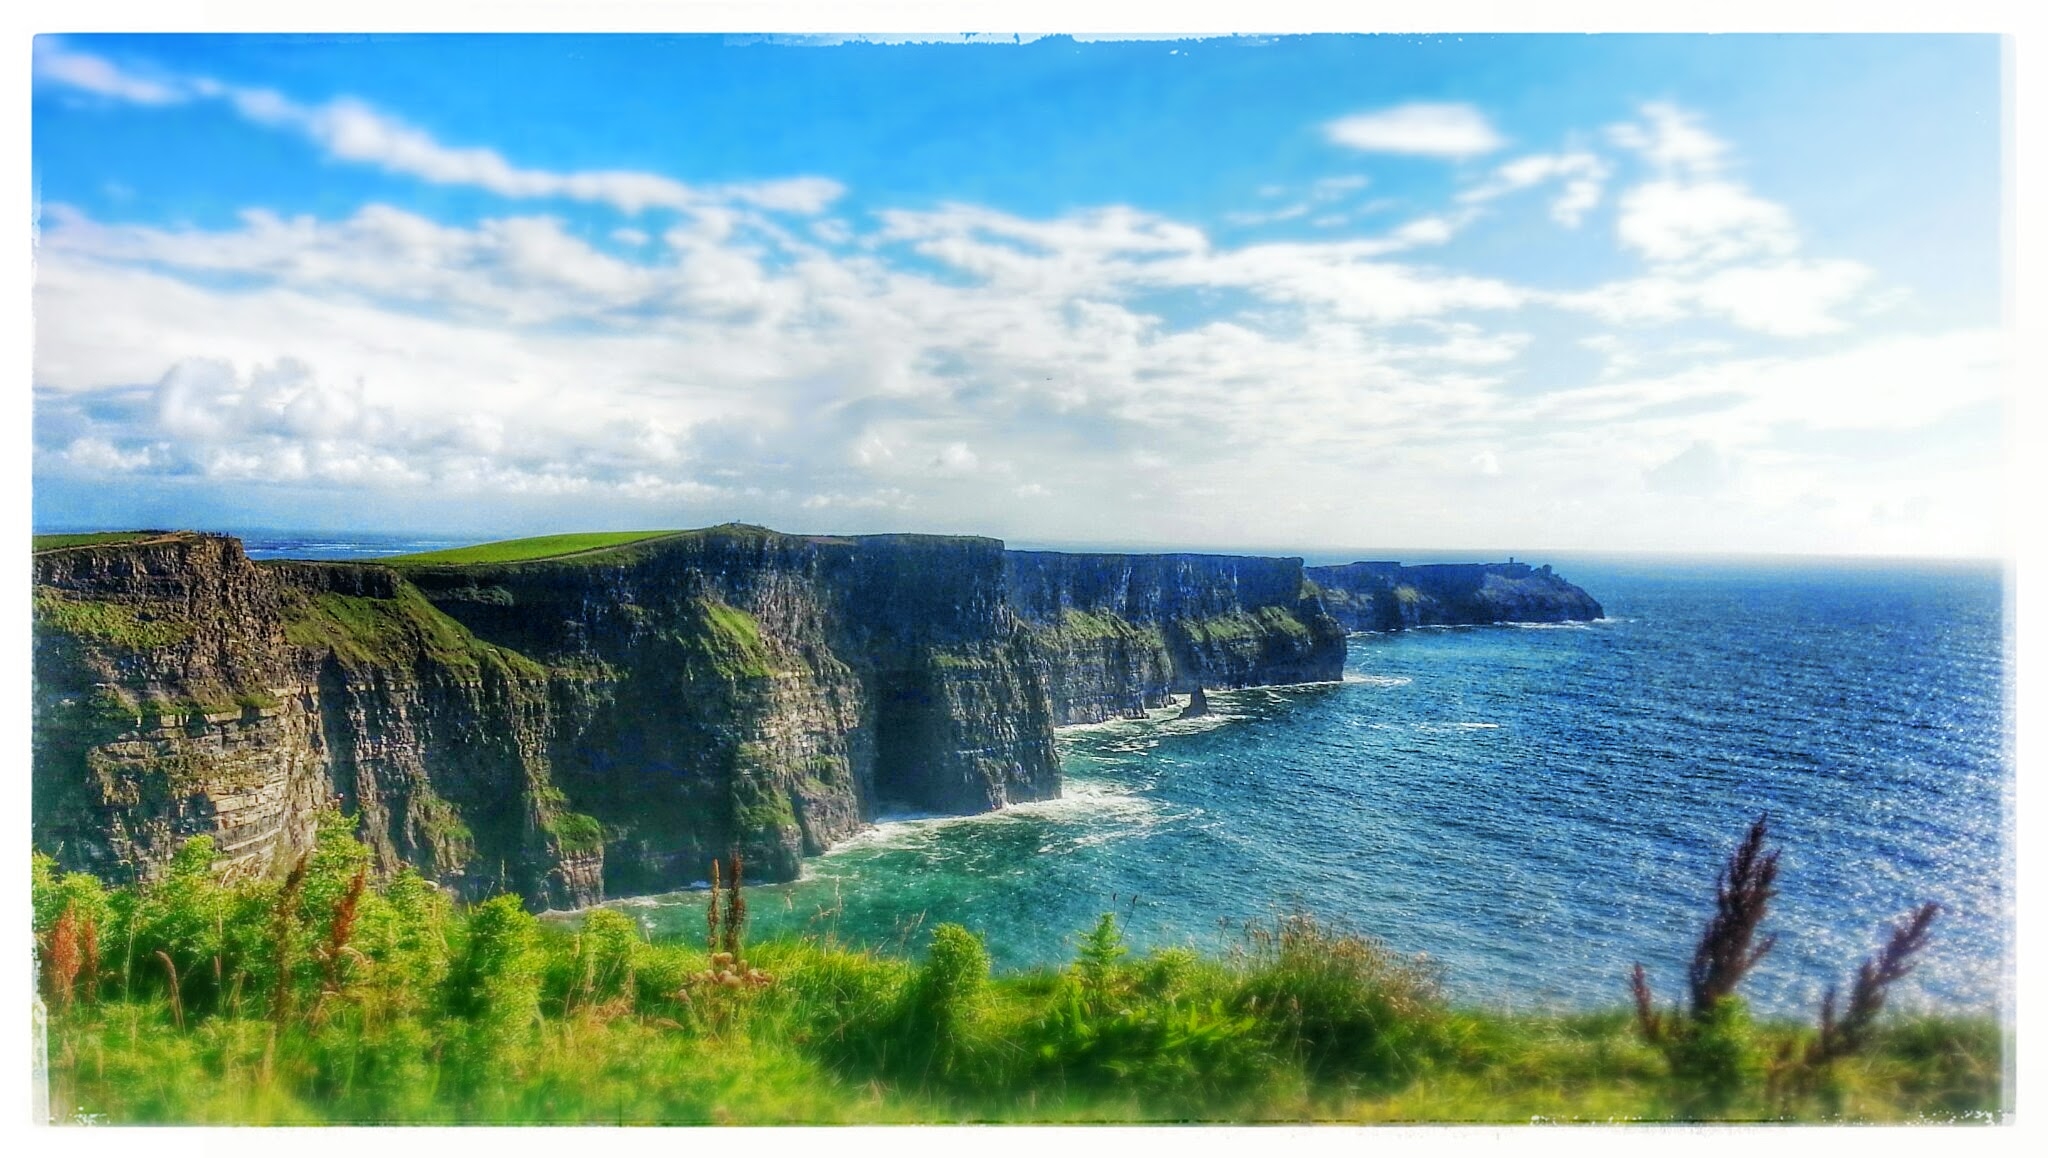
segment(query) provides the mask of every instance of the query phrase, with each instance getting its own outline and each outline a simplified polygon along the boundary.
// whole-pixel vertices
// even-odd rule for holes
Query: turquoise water
[[[2009,882],[2003,853],[2007,806],[2002,577],[1995,568],[1657,564],[1583,560],[1558,568],[1602,600],[1610,618],[1593,625],[1440,629],[1353,637],[1343,683],[1218,694],[1206,720],[1119,722],[1063,731],[1064,797],[974,818],[894,819],[810,864],[801,882],[749,889],[756,933],[829,932],[844,942],[919,951],[932,924],[957,920],[984,936],[999,966],[1061,963],[1099,912],[1117,911],[1137,944],[1230,945],[1245,922],[1306,910],[1440,961],[1454,997],[1473,1004],[1565,1008],[1621,1003],[1630,962],[1643,961],[1663,994],[1676,998],[1719,863],[1752,816],[1768,809],[1784,851],[1779,895],[1766,926],[1780,941],[1744,989],[1764,1009],[1805,1011],[1877,945],[1884,924],[1925,899],[1944,904],[1933,945],[1899,1003],[1988,1009],[2003,991]],[[701,893],[618,902],[656,932],[701,935]]]

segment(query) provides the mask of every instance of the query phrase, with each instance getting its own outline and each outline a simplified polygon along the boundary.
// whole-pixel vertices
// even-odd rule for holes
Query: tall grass
[[[857,951],[822,937],[747,944],[739,872],[721,870],[704,944],[648,941],[630,915],[593,909],[575,930],[541,923],[504,896],[464,909],[411,872],[377,880],[342,816],[327,817],[313,852],[282,881],[221,881],[208,842],[193,840],[157,883],[113,890],[37,857],[33,875],[35,929],[51,1016],[53,1106],[115,1122],[723,1122],[1432,1120],[1752,1118],[1948,1119],[1999,1110],[2000,1030],[1991,1017],[1884,1017],[1881,997],[1853,997],[1826,1050],[1806,1024],[1741,1021],[1724,1035],[1742,1047],[1733,1085],[1702,1103],[1696,1071],[1622,1009],[1569,1017],[1480,1013],[1448,1005],[1437,969],[1373,939],[1299,915],[1247,928],[1235,951],[1207,956],[1179,947],[1136,953],[1111,915],[1081,935],[1068,966],[999,975],[973,931],[940,924],[913,957]],[[1866,965],[1872,995],[1904,974],[1911,926]],[[1828,1055],[1787,1082],[1780,1060]]]

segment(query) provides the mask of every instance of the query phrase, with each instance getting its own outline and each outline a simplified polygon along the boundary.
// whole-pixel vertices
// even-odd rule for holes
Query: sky
[[[33,511],[39,530],[139,526],[503,535],[755,522],[790,531],[982,533],[1017,542],[1323,551],[1341,547],[1994,556],[2006,548],[2000,42],[1992,36],[1352,36],[894,44],[792,36],[108,36],[35,39],[31,139],[35,203]]]

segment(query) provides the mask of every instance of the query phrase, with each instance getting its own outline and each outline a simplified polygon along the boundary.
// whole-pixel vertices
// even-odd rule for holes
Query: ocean
[[[1116,912],[1135,947],[1241,945],[1246,924],[1306,912],[1434,960],[1454,1001],[1477,1006],[1568,1010],[1625,1004],[1629,967],[1640,960],[1664,1000],[1681,998],[1692,946],[1712,907],[1716,871],[1752,819],[1767,812],[1783,861],[1765,931],[1778,939],[1742,991],[1763,1012],[1810,1015],[1828,984],[1847,986],[1892,921],[1928,899],[1944,907],[1920,967],[1893,996],[1897,1005],[1985,1011],[2001,1005],[2010,957],[2010,754],[2004,576],[1995,565],[1545,557],[1604,604],[1606,619],[1582,625],[1445,628],[1352,637],[1342,683],[1213,694],[1210,717],[1178,723],[1171,714],[1062,730],[1063,797],[976,817],[886,818],[870,832],[810,862],[800,882],[749,888],[753,935],[827,933],[846,943],[919,952],[932,925],[958,921],[983,936],[999,968],[1062,964],[1101,912]],[[656,934],[702,935],[702,893],[614,901]],[[335,539],[334,558],[383,554]],[[251,555],[315,553],[282,548],[251,538]]]

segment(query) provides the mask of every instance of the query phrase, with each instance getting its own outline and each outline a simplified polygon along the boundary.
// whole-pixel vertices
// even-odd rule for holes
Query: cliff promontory
[[[1306,576],[1320,589],[1326,609],[1347,631],[1389,631],[1421,626],[1588,621],[1603,618],[1603,608],[1587,592],[1556,575],[1548,565],[1537,567],[1511,561],[1504,563],[1471,563],[1408,565],[1391,562],[1365,562],[1305,568]]]

